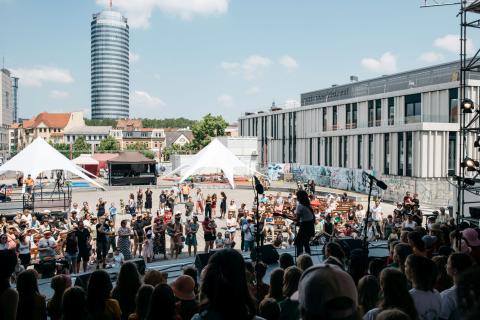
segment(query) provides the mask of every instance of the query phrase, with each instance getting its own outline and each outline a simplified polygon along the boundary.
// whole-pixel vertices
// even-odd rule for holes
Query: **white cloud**
[[[369,70],[373,72],[390,73],[396,72],[397,68],[397,57],[390,52],[385,52],[379,59],[371,58],[365,58],[361,60],[362,66]]]
[[[269,58],[258,55],[251,55],[245,59],[242,63],[238,62],[221,62],[221,68],[233,75],[241,74],[245,80],[253,80],[257,78],[262,74],[263,70],[272,64],[272,62]]]
[[[114,0],[114,9],[118,9],[123,12],[128,19],[129,25],[133,27],[148,28],[150,23],[150,18],[154,10],[158,9],[164,13],[179,17],[185,20],[190,20],[195,16],[221,15],[227,13],[230,0],[134,0]],[[97,4],[103,7],[107,4],[107,0],[96,0]]]
[[[252,87],[247,89],[246,92],[247,95],[253,95],[257,94],[261,91],[259,87],[255,86]]]
[[[53,90],[51,91],[50,92],[49,97],[53,99],[63,99],[69,97],[69,93],[65,91],[57,90]]]
[[[225,94],[224,94],[217,97],[217,102],[224,107],[232,107],[234,104],[234,99],[232,96]]]
[[[131,51],[129,51],[129,62],[132,64],[139,61],[140,57],[140,55],[135,53]]]
[[[458,35],[450,34],[445,35],[445,36],[435,39],[434,44],[434,46],[438,48],[443,49],[452,53],[458,54],[460,51],[460,42],[459,37]],[[474,46],[472,40],[467,38],[466,44],[466,48],[467,54],[473,54],[474,50]]]
[[[132,108],[133,109],[138,108],[149,109],[153,109],[160,108],[166,106],[165,102],[163,101],[159,98],[151,95],[147,92],[137,90],[139,91],[135,91],[130,94],[130,104]]]
[[[20,78],[22,85],[28,86],[41,87],[44,82],[63,83],[72,83],[74,80],[69,70],[50,66],[36,66],[31,68],[26,68],[12,69],[12,73]]]
[[[442,54],[435,52],[431,51],[433,52],[426,52],[422,53],[419,57],[419,61],[420,60],[427,63],[435,63],[440,61],[444,59],[444,57]]]
[[[289,71],[292,71],[298,68],[298,64],[296,60],[292,57],[288,55],[285,55],[281,57],[278,62],[283,66]]]

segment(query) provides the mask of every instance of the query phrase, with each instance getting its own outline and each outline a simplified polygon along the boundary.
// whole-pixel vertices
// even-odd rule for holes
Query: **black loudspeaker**
[[[276,249],[270,244],[266,245],[264,245],[257,248],[254,248],[251,252],[251,256],[250,256],[252,261],[256,261],[256,254],[257,250],[259,251],[261,259],[261,261],[268,265],[274,264],[278,262],[279,258],[279,255]]]
[[[74,286],[78,286],[83,288],[85,291],[87,290],[88,282],[92,273],[93,272],[87,272],[80,274],[76,275],[76,280],[75,278]]]
[[[337,242],[342,248],[346,256],[348,257],[353,250],[358,249],[363,249],[363,241],[360,239],[347,238],[343,238],[341,239],[336,239],[335,242]]]
[[[208,253],[200,253],[196,255],[195,261],[194,263],[199,275],[202,270],[208,263],[209,259],[214,252],[213,250]]]
[[[138,272],[142,275],[144,275],[146,270],[146,264],[144,259],[142,258],[136,258],[138,259],[133,259],[129,261],[132,262],[137,266]]]
[[[469,207],[469,212],[472,219],[480,219],[480,207]]]

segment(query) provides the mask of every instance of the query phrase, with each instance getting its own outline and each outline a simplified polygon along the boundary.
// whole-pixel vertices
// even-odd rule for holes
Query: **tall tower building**
[[[12,77],[12,81],[13,99],[13,117],[12,121],[14,122],[18,122],[18,84],[19,78],[17,77]]]
[[[109,8],[99,13],[93,15],[93,19],[91,23],[91,111],[92,119],[125,118],[129,118],[129,27],[127,23],[127,18],[123,17],[120,13],[112,10],[111,0]]]

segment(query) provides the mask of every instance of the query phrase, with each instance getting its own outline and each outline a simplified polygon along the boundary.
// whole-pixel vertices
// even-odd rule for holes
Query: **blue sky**
[[[457,36],[459,31],[456,7],[420,9],[421,0],[346,0],[342,1],[310,0],[113,0],[113,6],[126,15],[130,23],[131,76],[130,81],[131,97],[130,112],[132,117],[184,117],[198,119],[208,112],[222,115],[231,122],[244,112],[266,109],[274,99],[277,104],[292,104],[299,99],[300,93],[347,82],[351,74],[363,79],[457,59]],[[0,0],[0,56],[5,56],[6,66],[20,76],[19,113],[20,117],[30,117],[42,111],[90,110],[90,27],[91,15],[107,6],[108,0],[61,1],[57,0]],[[480,42],[473,38],[470,44],[472,48]]]

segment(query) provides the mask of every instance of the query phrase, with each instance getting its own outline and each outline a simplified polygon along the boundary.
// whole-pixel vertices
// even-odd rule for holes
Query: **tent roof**
[[[6,172],[11,171],[22,172],[24,176],[30,174],[34,177],[38,176],[39,173],[52,170],[62,170],[70,172],[100,188],[104,189],[105,188],[90,178],[84,173],[83,168],[80,168],[55,149],[42,138],[38,137],[30,144],[8,161],[0,167],[0,174]]]
[[[98,165],[99,163],[99,161],[93,158],[91,155],[87,154],[81,154],[80,156],[72,160],[72,162],[78,165]]]
[[[234,189],[234,174],[235,168],[245,168],[254,172],[254,171],[241,161],[223,144],[217,139],[215,139],[195,155],[193,159],[187,164],[169,173],[172,174],[180,169],[186,168],[186,171],[180,181],[183,181],[196,172],[201,169],[209,168],[212,169],[221,169],[224,173],[230,184]]]
[[[120,154],[116,153],[96,153],[92,155],[92,158],[99,161],[107,161],[112,159],[118,156]]]
[[[128,152],[123,152],[121,153],[116,157],[107,161],[110,163],[115,164],[132,163],[149,164],[156,163],[156,161],[152,159],[150,159],[143,155],[142,153],[134,151],[126,151]]]

